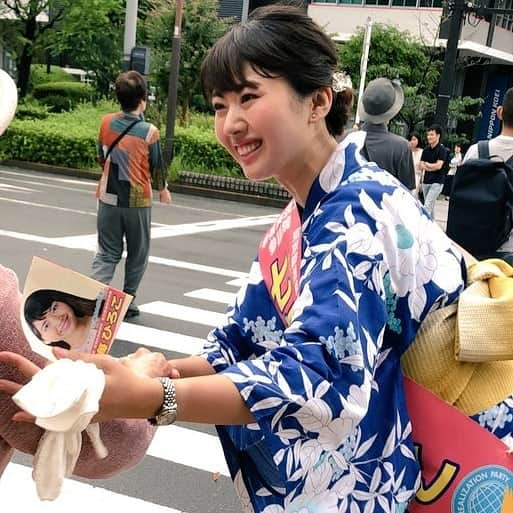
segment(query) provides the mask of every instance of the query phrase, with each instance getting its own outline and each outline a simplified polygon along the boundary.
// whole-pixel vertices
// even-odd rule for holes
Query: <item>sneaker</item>
[[[140,313],[140,311],[138,307],[132,302],[129,306],[125,315],[125,319],[126,319],[138,316]]]

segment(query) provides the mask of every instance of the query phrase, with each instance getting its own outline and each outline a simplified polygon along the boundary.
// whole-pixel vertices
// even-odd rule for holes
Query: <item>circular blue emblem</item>
[[[501,511],[504,493],[506,488],[513,489],[513,472],[501,466],[495,465],[481,467],[466,475],[459,484],[453,495],[451,507],[452,513],[497,513]]]

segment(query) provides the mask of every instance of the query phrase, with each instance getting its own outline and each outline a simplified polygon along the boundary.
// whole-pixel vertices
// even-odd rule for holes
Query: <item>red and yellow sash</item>
[[[404,382],[408,410],[412,423],[412,434],[422,472],[422,483],[415,499],[407,508],[412,513],[513,513],[513,455],[508,453],[505,444],[487,430],[424,388],[406,378]],[[290,312],[298,294],[300,262],[302,257],[301,244],[301,224],[295,202],[291,201],[271,228],[266,233],[259,247],[259,262],[264,280],[273,301],[283,321],[288,325]]]

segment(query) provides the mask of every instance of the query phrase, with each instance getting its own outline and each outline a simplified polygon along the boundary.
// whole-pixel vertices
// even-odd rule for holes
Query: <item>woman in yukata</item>
[[[335,44],[303,9],[275,5],[254,10],[247,23],[236,25],[214,45],[203,64],[201,77],[204,93],[214,108],[216,136],[251,180],[275,179],[288,190],[294,200],[265,238],[247,281],[228,310],[225,323],[210,333],[201,355],[171,361],[175,379],[152,379],[137,375],[109,356],[76,355],[54,348],[55,355],[91,361],[104,370],[107,378],[98,419],[121,417],[155,417],[159,425],[177,420],[215,424],[245,513],[403,512],[417,489],[421,478],[411,438],[411,423],[406,409],[400,360],[428,313],[456,301],[466,282],[463,258],[451,248],[452,243],[394,177],[363,158],[364,132],[350,132],[338,145],[335,137],[342,133],[353,98],[349,80],[338,71]],[[281,248],[291,256],[276,270],[264,254],[274,252],[282,239],[293,241]],[[298,268],[283,284],[278,280],[295,260]],[[23,362],[2,356],[22,368]],[[279,281],[269,286],[269,274]],[[299,229],[288,238],[296,223]]]

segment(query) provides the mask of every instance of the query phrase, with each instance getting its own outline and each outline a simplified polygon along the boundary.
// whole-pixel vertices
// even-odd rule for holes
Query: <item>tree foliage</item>
[[[92,73],[98,89],[103,94],[107,94],[109,84],[120,70],[124,24],[124,0],[59,0],[66,13],[54,29],[45,36],[43,43],[46,49],[54,56],[65,54],[76,66]]]
[[[9,33],[4,34],[3,41],[4,45],[16,58],[20,96],[24,97],[28,91],[31,64],[35,55],[50,52],[54,55],[65,53],[79,66],[94,72],[100,81],[105,82],[107,75],[111,75],[115,67],[119,68],[120,43],[122,31],[124,0],[0,0],[0,13],[12,19],[3,23],[9,23]]]
[[[178,100],[180,107],[180,122],[183,127],[187,122],[189,109],[193,97],[200,95],[199,73],[202,62],[208,50],[221,35],[226,32],[230,24],[229,20],[218,18],[218,0],[186,0],[185,5],[182,28],[178,93]],[[145,20],[145,32],[152,49],[152,76],[161,96],[167,96],[169,76],[169,68],[174,27],[175,9],[175,2],[171,0],[146,0],[151,6]]]
[[[443,64],[443,56],[438,49],[426,47],[407,32],[403,32],[392,26],[379,24],[374,24],[372,30],[367,71],[366,82],[378,77],[384,77],[400,80],[405,94],[405,101],[400,113],[395,121],[404,121],[408,131],[422,127],[432,122],[436,111],[437,91]],[[360,64],[363,46],[365,28],[361,27],[350,40],[339,48],[339,59],[340,67],[349,73],[353,81],[354,87],[358,88],[360,80]],[[466,97],[451,100],[449,108],[449,117],[452,121],[475,119],[481,100]],[[458,136],[464,142],[464,136]]]

